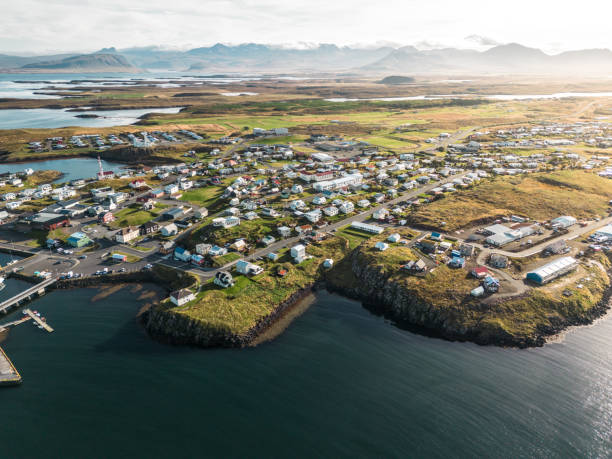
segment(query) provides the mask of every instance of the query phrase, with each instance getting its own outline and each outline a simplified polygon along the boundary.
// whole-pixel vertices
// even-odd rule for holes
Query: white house
[[[353,212],[355,208],[354,204],[350,201],[344,201],[339,207],[340,212],[344,214],[347,214]]]
[[[117,242],[125,244],[135,239],[140,235],[140,231],[138,227],[132,226],[120,229],[115,235],[115,238]]]
[[[290,228],[286,226],[282,226],[278,228],[277,227],[277,231],[281,237],[289,237],[291,234],[291,228]]]
[[[305,245],[299,244],[294,246],[290,249],[290,254],[296,263],[299,263],[305,259],[306,251]]]
[[[330,206],[323,209],[323,213],[328,216],[332,217],[338,214],[339,211],[337,207],[333,206]]]
[[[360,208],[365,208],[369,206],[370,204],[370,203],[367,199],[363,199],[357,202],[357,206],[362,207]]]
[[[212,245],[211,244],[199,243],[201,244],[197,244],[195,248],[196,249],[196,253],[200,255],[207,255],[212,247]]]
[[[171,223],[164,226],[162,226],[160,231],[162,235],[166,237],[176,235],[178,232],[178,227],[173,223]]]
[[[375,244],[376,249],[377,249],[380,251],[384,251],[388,249],[389,248],[388,244],[381,241],[380,241]]]
[[[251,263],[245,260],[239,260],[236,264],[236,270],[241,274],[248,276],[254,276],[259,274],[263,272],[263,268],[257,265]]]
[[[390,214],[387,208],[380,208],[382,209],[378,209],[373,212],[373,218],[376,220],[385,220]]]
[[[164,188],[165,193],[169,195],[177,194],[179,191],[179,187],[178,185],[173,183],[168,185]]]
[[[295,200],[290,203],[290,208],[293,210],[298,210],[302,209],[306,207],[306,204],[301,200]]]
[[[401,237],[399,233],[394,233],[387,238],[388,241],[392,243],[396,243],[400,241]]]
[[[11,201],[6,204],[6,208],[10,210],[12,210],[16,209],[21,206],[22,202],[20,201]]]
[[[235,216],[230,216],[228,217],[221,217],[215,218],[212,222],[213,226],[218,227],[229,228],[235,226],[240,225],[240,218]]]
[[[319,209],[315,209],[315,210],[308,212],[305,213],[304,216],[306,219],[312,223],[315,223],[319,221],[321,217],[322,213]]]
[[[170,294],[170,298],[171,302],[177,306],[181,306],[195,299],[194,293],[187,289],[180,289],[182,290],[175,291]]]

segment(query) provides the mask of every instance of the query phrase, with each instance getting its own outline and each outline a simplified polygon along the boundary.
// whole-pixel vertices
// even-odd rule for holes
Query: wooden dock
[[[28,316],[27,316],[18,320],[10,322],[4,324],[0,324],[0,332],[1,332],[9,328],[9,327],[16,326],[27,321],[32,320],[32,317]]]
[[[33,312],[29,309],[27,308],[23,311],[32,319],[45,330],[50,333],[54,331],[55,330]]]

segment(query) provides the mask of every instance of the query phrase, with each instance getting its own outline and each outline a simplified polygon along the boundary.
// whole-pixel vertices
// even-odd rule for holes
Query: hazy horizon
[[[102,4],[70,0],[59,0],[50,4],[42,0],[10,0],[3,7],[3,18],[0,33],[0,53],[16,54],[89,53],[107,47],[125,48],[155,46],[180,50],[222,43],[228,44],[257,43],[293,47],[308,47],[331,42],[339,46],[368,47],[390,45],[396,47],[412,45],[422,48],[450,47],[483,50],[499,44],[518,43],[554,54],[568,50],[598,48],[612,48],[612,36],[600,33],[606,29],[612,5],[599,0],[582,2],[582,8],[557,4],[553,6],[520,0],[507,7],[502,7],[483,0],[469,0],[459,3],[448,0],[426,3],[409,0],[385,0],[375,3],[363,0],[329,2],[321,0],[300,3],[275,0],[176,0],[171,7],[159,0],[133,0],[128,3],[117,0],[107,0]]]

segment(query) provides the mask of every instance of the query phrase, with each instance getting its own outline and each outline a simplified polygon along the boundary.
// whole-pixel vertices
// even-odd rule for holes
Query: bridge
[[[57,282],[58,278],[57,276],[45,280],[22,292],[16,295],[11,298],[0,303],[0,313],[6,314],[11,308],[19,304],[23,301],[27,301],[31,299],[34,295],[41,295],[45,293],[45,289],[49,286]]]

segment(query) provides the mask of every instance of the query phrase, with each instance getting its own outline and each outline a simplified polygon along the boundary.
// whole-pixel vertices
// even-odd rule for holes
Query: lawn
[[[226,254],[216,257],[214,257],[213,261],[213,265],[216,267],[221,267],[226,265],[227,264],[237,260],[241,258],[242,257],[239,253],[235,252],[230,252]]]
[[[208,186],[200,188],[193,188],[184,192],[179,200],[205,207],[211,212],[215,212],[220,207],[220,203],[219,199],[224,191],[224,187],[214,186]]]
[[[353,229],[349,225],[344,227],[337,230],[336,235],[344,238],[349,242],[349,246],[351,249],[355,248],[365,241],[371,238],[372,236],[371,234],[358,231]]]
[[[320,244],[308,246],[307,253],[315,257],[308,263],[303,263],[297,266],[287,261],[285,256],[278,262],[265,261],[260,264],[266,268],[263,273],[252,278],[234,274],[235,286],[224,290],[210,281],[202,286],[203,295],[199,296],[199,300],[185,308],[170,308],[169,312],[184,315],[202,322],[213,336],[218,332],[222,335],[228,332],[238,336],[243,336],[260,320],[272,312],[276,306],[300,289],[310,284],[318,277],[319,269],[325,258],[341,259],[349,252],[345,241],[334,236]],[[288,268],[288,274],[282,278],[275,275],[278,265]],[[219,337],[211,336],[213,340]]]
[[[111,225],[114,228],[122,228],[128,226],[139,226],[157,217],[159,214],[156,210],[149,211],[143,210],[141,205],[134,204],[122,209],[114,214],[116,219]]]

